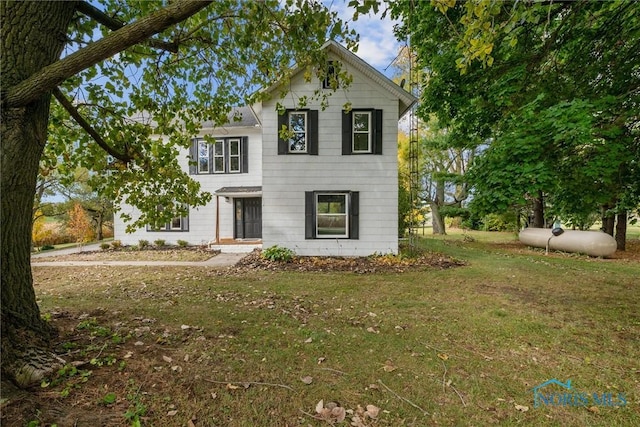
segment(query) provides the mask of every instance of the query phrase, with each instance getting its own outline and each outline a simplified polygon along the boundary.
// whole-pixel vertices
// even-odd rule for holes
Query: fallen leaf
[[[443,360],[448,360],[449,356],[445,353],[441,353],[437,355],[439,356],[438,357]]]
[[[323,400],[320,400],[317,404],[315,409],[317,413],[321,413],[324,408],[324,404]]]
[[[398,368],[394,366],[390,360],[387,360],[384,365],[382,369],[386,372],[392,372],[396,370]]]
[[[174,416],[179,412],[176,410],[172,410],[167,412],[167,416]]]
[[[307,339],[303,342],[306,343],[312,343],[313,341],[313,340],[311,337]]]
[[[122,357],[125,359],[131,358],[133,354],[133,352],[129,351]]]
[[[211,397],[212,399],[216,399],[217,397],[217,393],[213,392],[211,392]]]
[[[226,386],[227,390],[235,390],[240,388],[239,386],[231,384],[232,383],[228,383]]]
[[[525,412],[529,410],[529,407],[527,406],[525,406],[517,404],[515,406],[516,411],[517,410],[523,412]]]
[[[317,363],[320,364],[326,361],[326,358],[324,357],[320,357],[317,359]]]
[[[379,414],[380,408],[377,407],[373,405],[367,405],[366,408],[365,415],[373,419],[377,418],[378,414]]]
[[[346,412],[344,408],[338,406],[331,409],[331,418],[335,418],[336,423],[340,423],[344,421],[346,417]]]
[[[189,325],[183,325],[185,324],[181,325],[181,329],[184,331],[185,330],[187,330],[191,328]]]
[[[302,377],[301,380],[304,384],[311,384],[313,382],[313,378],[310,376],[304,376],[306,377]]]
[[[172,358],[171,358],[167,356],[162,356],[163,360],[168,363],[171,363],[172,362]]]
[[[589,412],[591,412],[595,414],[599,414],[600,412],[598,407],[596,406],[592,406],[588,408],[587,408]]]

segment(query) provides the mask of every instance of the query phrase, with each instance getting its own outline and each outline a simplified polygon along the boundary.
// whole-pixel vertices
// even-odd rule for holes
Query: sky
[[[348,8],[348,0],[332,0],[324,2],[332,11],[336,11],[342,19],[348,22],[350,28],[356,29],[360,36],[359,50],[355,53],[362,59],[390,78],[394,73],[394,70],[389,66],[399,53],[399,50],[403,43],[397,41],[393,31],[394,22],[388,16],[382,19],[382,9],[377,15],[369,14],[369,16],[360,16],[357,21],[352,21],[353,12],[353,8]]]

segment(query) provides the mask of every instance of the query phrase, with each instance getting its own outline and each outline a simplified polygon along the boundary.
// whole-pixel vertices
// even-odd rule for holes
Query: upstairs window
[[[288,151],[291,153],[307,153],[307,112],[291,112],[289,115],[288,129],[292,132],[292,136],[288,141]]]
[[[191,164],[188,172],[193,175],[200,174],[217,174],[248,173],[248,137],[231,137],[229,138],[221,138],[215,139],[212,143],[202,138],[194,139],[191,147],[190,154]]]
[[[344,111],[342,117],[342,155],[361,154],[382,154],[383,137],[382,126],[382,110],[372,109],[354,109],[350,111]]]
[[[318,155],[318,110],[288,110],[283,114],[278,116],[278,154],[301,154]]]
[[[197,143],[197,149],[198,157],[197,161],[198,165],[198,173],[209,173],[209,168],[210,164],[209,153],[210,146],[207,142],[203,140],[199,140]]]
[[[333,61],[328,61],[327,66],[326,74],[324,80],[323,78],[322,87],[324,89],[337,89],[339,86],[338,75],[336,71],[336,67]]]
[[[372,111],[362,112],[357,111],[352,113],[352,128],[353,132],[352,145],[352,153],[371,153],[372,149],[372,136],[371,119]]]

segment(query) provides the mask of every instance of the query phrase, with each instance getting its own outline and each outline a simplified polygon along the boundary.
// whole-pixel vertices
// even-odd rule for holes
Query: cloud
[[[378,14],[360,15],[357,21],[352,21],[353,13],[353,8],[348,7],[346,2],[333,2],[328,6],[332,10],[336,11],[342,19],[348,23],[349,27],[357,31],[360,36],[359,48],[356,54],[371,65],[387,75],[391,74],[389,68],[385,73],[385,68],[388,67],[398,54],[399,50],[403,43],[398,41],[393,33],[393,29],[395,22],[391,20],[389,16],[382,18],[382,10]]]

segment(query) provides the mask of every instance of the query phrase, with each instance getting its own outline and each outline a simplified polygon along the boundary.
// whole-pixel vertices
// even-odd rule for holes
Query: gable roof
[[[408,92],[349,50],[334,40],[329,40],[320,48],[332,54],[344,63],[352,67],[372,80],[381,87],[398,99],[399,119],[419,100]],[[304,67],[298,65],[292,69],[292,76],[296,75],[303,70]],[[280,80],[265,90],[271,92],[281,85]]]

